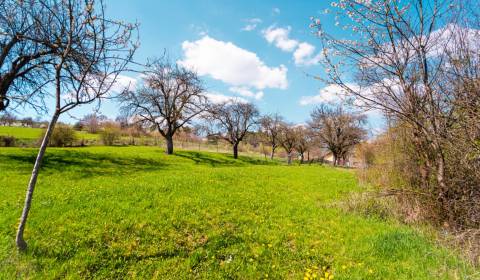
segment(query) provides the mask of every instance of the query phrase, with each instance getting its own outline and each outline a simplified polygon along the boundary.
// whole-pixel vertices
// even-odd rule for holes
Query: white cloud
[[[243,87],[230,87],[229,89],[230,91],[238,94],[245,97],[252,98],[256,100],[260,100],[262,99],[264,95],[263,91],[257,91],[256,93],[247,88]]]
[[[319,63],[322,54],[315,54],[316,48],[312,45],[306,42],[301,42],[297,40],[289,38],[291,27],[284,28],[271,26],[262,32],[265,39],[271,44],[273,44],[280,49],[287,52],[293,52],[293,56],[295,64],[299,66],[306,66],[313,65]]]
[[[288,87],[287,74],[288,69],[283,65],[276,67],[269,67],[254,53],[239,47],[230,42],[219,41],[208,36],[206,36],[196,41],[183,41],[182,46],[184,57],[178,62],[183,66],[197,71],[199,75],[207,75],[233,86],[252,87],[259,89],[272,88],[285,89]]]
[[[339,86],[337,85],[331,84],[319,90],[318,94],[313,96],[302,96],[300,100],[300,105],[305,106],[318,104],[325,103],[329,104],[333,104],[337,103],[341,101],[341,96],[345,95],[345,90]]]
[[[304,42],[303,42],[298,45],[298,46],[293,55],[294,56],[294,60],[296,65],[305,65],[305,66],[317,64],[320,60],[321,55],[319,54],[318,54],[314,56],[315,48],[314,46],[308,43]]]
[[[280,10],[278,7],[274,7],[272,10],[273,13],[276,14],[280,14],[281,11]]]
[[[246,99],[239,97],[230,96],[218,93],[213,92],[209,92],[204,95],[208,98],[208,100],[211,102],[215,104],[223,103],[227,103],[235,101],[243,103],[248,103],[248,101]]]
[[[128,76],[122,75],[118,75],[115,81],[110,90],[111,92],[115,93],[119,93],[127,89],[130,90],[134,90],[136,87],[138,82],[136,78],[133,78]]]
[[[241,29],[244,31],[252,31],[256,29],[256,27],[263,21],[259,18],[251,18],[246,20],[247,24]]]
[[[290,52],[294,50],[297,46],[300,43],[296,40],[291,39],[290,40],[289,35],[291,28],[290,26],[286,28],[283,28],[270,26],[270,27],[263,31],[264,38],[270,43],[273,43],[277,47],[284,51]]]

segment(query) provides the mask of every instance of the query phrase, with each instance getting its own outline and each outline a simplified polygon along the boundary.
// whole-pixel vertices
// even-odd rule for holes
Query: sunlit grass
[[[18,139],[31,140],[40,139],[43,135],[45,129],[38,128],[22,127],[0,126],[0,135],[9,136],[13,136]],[[99,138],[98,134],[94,134],[88,133],[84,131],[75,131],[76,135],[79,140],[83,139],[86,140],[94,140]]]
[[[194,278],[211,279],[237,278],[242,279],[302,279],[334,275],[334,279],[465,279],[479,277],[472,269],[446,249],[437,247],[426,237],[405,226],[390,222],[348,214],[333,207],[333,201],[341,199],[350,191],[359,191],[353,172],[314,165],[292,166],[246,157],[234,160],[230,155],[181,151],[172,156],[165,156],[163,149],[144,147],[93,147],[69,149],[49,149],[39,180],[25,237],[30,247],[25,255],[18,254],[14,247],[15,227],[22,208],[25,190],[35,155],[35,149],[0,148],[0,262],[0,278],[89,278],[190,279]]]

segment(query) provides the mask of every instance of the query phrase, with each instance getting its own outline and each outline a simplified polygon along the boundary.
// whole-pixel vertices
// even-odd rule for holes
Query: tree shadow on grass
[[[42,163],[41,170],[42,174],[49,174],[63,172],[68,172],[78,178],[82,178],[94,176],[106,175],[125,174],[142,171],[153,171],[161,169],[167,166],[165,162],[158,160],[146,158],[117,156],[116,154],[93,153],[89,152],[74,150],[58,150],[53,153],[46,153]],[[30,172],[36,158],[36,153],[31,153],[27,154],[14,154],[0,155],[0,160],[11,163],[19,169],[26,172]]]
[[[200,164],[214,166],[235,166],[258,165],[276,165],[277,163],[273,161],[269,161],[245,156],[239,156],[238,159],[234,159],[233,156],[224,154],[214,154],[202,152],[188,151],[180,151],[175,153],[175,157],[176,156],[191,160],[195,162],[195,164]]]

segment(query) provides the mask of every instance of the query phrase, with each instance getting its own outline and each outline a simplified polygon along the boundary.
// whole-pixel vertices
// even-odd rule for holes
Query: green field
[[[0,135],[9,136],[13,136],[18,139],[30,140],[39,139],[43,136],[44,129],[39,128],[21,127],[0,126]],[[78,139],[91,140],[98,139],[98,134],[94,134],[88,133],[84,131],[76,131],[76,135]]]
[[[89,147],[91,148],[48,149],[37,187],[25,235],[29,248],[25,254],[17,253],[14,246],[14,236],[35,154],[35,149],[0,148],[0,279],[39,279],[88,278],[111,279],[127,278],[148,279],[301,279],[324,276],[324,271],[334,274],[334,279],[478,279],[479,275],[452,252],[438,246],[429,238],[408,227],[393,222],[347,214],[331,205],[353,191],[359,191],[353,172],[315,165],[291,166],[244,157],[234,161],[229,155],[181,151],[167,157],[161,149],[145,147]]]

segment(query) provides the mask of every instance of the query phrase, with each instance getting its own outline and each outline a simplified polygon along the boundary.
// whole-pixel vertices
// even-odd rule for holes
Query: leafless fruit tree
[[[287,163],[290,164],[292,163],[293,155],[294,152],[298,142],[298,137],[299,135],[297,134],[294,126],[290,124],[284,123],[285,124],[281,125],[279,137],[281,146],[285,151],[287,154]]]
[[[148,69],[144,73],[143,84],[136,89],[123,92],[118,98],[122,105],[121,109],[125,115],[133,116],[137,122],[153,126],[166,139],[167,145],[167,154],[173,154],[173,137],[178,130],[183,127],[206,110],[208,104],[201,81],[196,73],[178,65],[170,62],[165,58],[161,60],[156,60],[152,63],[148,65]]]
[[[233,156],[236,160],[238,157],[238,146],[248,132],[252,130],[258,123],[259,112],[255,105],[249,103],[245,103],[238,100],[234,100],[229,102],[211,105],[205,117],[216,129],[216,134],[231,144],[233,148]]]
[[[281,127],[283,123],[283,117],[276,113],[275,114],[263,116],[259,121],[261,130],[263,133],[267,141],[266,142],[270,145],[271,149],[271,153],[270,158],[273,159],[274,157],[275,151],[280,145],[279,136]]]
[[[310,125],[319,141],[323,146],[325,148],[333,154],[333,164],[338,165],[340,158],[344,161],[355,146],[365,139],[366,135],[366,131],[363,127],[365,123],[366,119],[364,115],[347,112],[340,106],[331,107],[324,105],[322,105],[312,111]]]
[[[23,236],[39,171],[50,137],[60,115],[83,104],[91,103],[104,97],[111,91],[112,86],[116,84],[118,75],[127,68],[137,47],[133,37],[136,33],[136,25],[122,23],[106,18],[103,1],[87,1],[39,0],[37,1],[19,1],[34,3],[32,13],[37,14],[43,30],[41,43],[50,53],[48,61],[43,67],[48,67],[52,73],[54,93],[54,109],[53,114],[41,144],[27,189],[25,202],[17,232],[16,243],[19,250],[25,250],[27,246]]]

